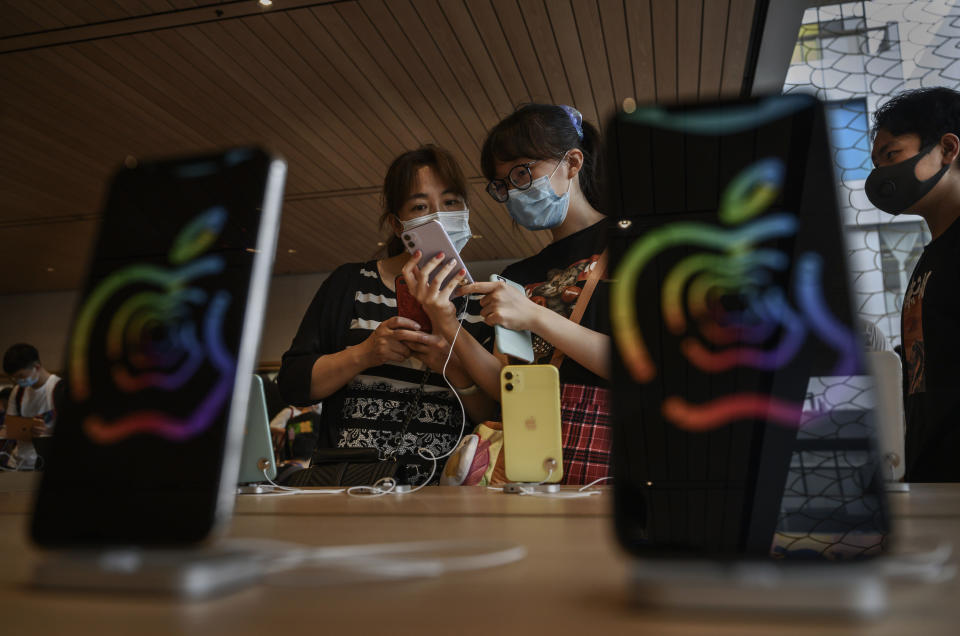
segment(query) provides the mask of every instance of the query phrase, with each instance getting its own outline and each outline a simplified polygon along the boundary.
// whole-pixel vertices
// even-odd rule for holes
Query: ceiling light
[[[475,239],[482,239],[484,238],[482,234],[472,234],[472,238]]]
[[[290,248],[292,249],[288,249],[287,252],[289,254],[296,254],[298,250]]]
[[[382,241],[378,241],[377,244],[378,247],[382,247],[386,245],[386,243]]]
[[[55,268],[51,267],[47,267],[46,270],[48,272],[54,272],[55,270]]]
[[[272,0],[259,0],[259,4],[262,6],[267,7],[272,6],[273,3]]]

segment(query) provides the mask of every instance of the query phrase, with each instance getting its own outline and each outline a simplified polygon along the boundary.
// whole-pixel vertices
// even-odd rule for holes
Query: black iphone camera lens
[[[510,380],[514,379],[513,378],[513,374],[510,372],[508,372],[504,374],[505,379]]]
[[[513,389],[513,387],[512,383],[507,383],[505,386],[505,390],[510,391],[514,390]]]

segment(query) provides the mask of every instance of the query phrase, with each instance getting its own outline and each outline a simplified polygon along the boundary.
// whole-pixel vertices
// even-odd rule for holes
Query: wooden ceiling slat
[[[410,44],[392,47],[399,60],[412,62],[420,77],[430,79],[437,87],[438,95],[443,95],[450,107],[440,99],[435,102],[426,94],[427,103],[436,106],[437,113],[445,117],[451,117],[460,122],[478,149],[488,126],[480,112],[485,110],[487,122],[493,120],[492,109],[482,92],[474,91],[469,96],[462,83],[469,73],[469,67],[454,46],[456,40],[442,37],[449,34],[449,25],[440,20],[432,20],[434,28],[428,28],[421,14],[415,10],[408,0],[392,2],[388,5],[374,4],[373,6],[388,8],[395,22],[386,22],[392,31],[396,26]],[[451,67],[451,59],[458,59],[461,74]],[[448,44],[449,48],[441,47],[438,38]],[[417,57],[410,54],[414,51],[418,53]]]
[[[489,56],[497,76],[509,101],[510,107],[503,115],[513,111],[515,107],[521,103],[531,101],[531,92],[527,87],[526,81],[512,50],[509,42],[490,0],[465,0],[465,7],[480,36],[483,47]],[[472,47],[471,50],[480,50]]]
[[[124,111],[128,110],[146,117],[138,117],[139,126],[128,130],[122,137],[135,144],[137,134],[145,130],[148,135],[152,125],[158,130],[169,130],[174,136],[173,142],[179,141],[174,137],[178,134],[192,146],[203,145],[207,143],[202,133],[194,129],[188,121],[179,120],[171,116],[165,108],[145,95],[139,90],[131,90],[130,86],[118,82],[115,75],[90,58],[95,56],[101,61],[111,65],[116,64],[114,59],[100,53],[101,42],[77,44],[67,60],[59,60],[55,52],[51,50],[40,51],[41,56],[49,60],[51,66],[61,64],[80,79],[84,86],[79,97],[91,100],[102,100],[114,106],[104,106],[104,112]]]
[[[161,38],[169,36],[181,38],[194,48],[190,51],[208,60],[209,64],[197,65],[196,69],[229,95],[233,103],[242,104],[251,109],[250,121],[265,131],[270,131],[269,141],[275,149],[284,153],[290,161],[292,178],[296,173],[312,190],[333,189],[343,187],[338,181],[328,176],[326,170],[318,161],[319,149],[310,149],[300,142],[300,137],[284,116],[285,111],[277,96],[251,81],[245,69],[233,56],[218,45],[217,40],[226,41],[226,37],[219,31],[219,25],[215,23],[198,27],[189,27],[170,32],[160,32],[155,35]]]
[[[197,111],[204,116],[218,120],[230,131],[230,145],[245,144],[259,144],[286,157],[291,165],[288,175],[287,192],[312,191],[322,187],[319,180],[313,178],[310,158],[300,153],[300,146],[280,143],[281,134],[275,131],[276,120],[263,121],[256,107],[255,99],[246,99],[237,93],[237,84],[209,59],[200,55],[197,48],[184,39],[182,33],[172,31],[143,34],[146,44],[138,50],[148,51],[167,65],[172,77],[176,77],[195,97],[198,106]]]
[[[546,84],[549,96],[548,103],[565,104],[574,104],[574,99],[559,50],[547,10],[542,0],[518,0],[527,33],[535,51],[541,72]]]
[[[9,37],[25,33],[35,32],[43,27],[34,20],[25,15],[19,10],[22,4],[28,4],[14,0],[2,0],[0,3],[0,14],[3,18],[0,22],[0,37]]]
[[[479,151],[478,135],[466,127],[461,118],[462,114],[442,102],[443,90],[412,49],[412,44],[406,40],[403,30],[381,1],[373,1],[352,5],[344,5],[341,10],[356,33],[365,43],[367,50],[376,58],[407,105],[411,116],[421,122],[426,134],[422,141],[432,141],[451,151],[463,165],[471,165],[473,158]]]
[[[653,54],[653,39],[650,0],[635,0],[624,3],[624,7],[633,73],[634,92],[638,103],[650,103],[656,101],[657,97],[656,76]]]
[[[573,7],[576,28],[579,32],[583,55],[597,117],[595,123],[602,127],[606,125],[607,120],[618,104],[618,100],[615,98],[611,73],[611,66],[608,62],[603,28],[598,5],[596,0],[573,0]],[[628,54],[618,60],[617,64],[628,64]]]
[[[345,172],[343,167],[332,162],[328,156],[329,148],[323,141],[321,131],[314,129],[305,115],[296,108],[289,108],[286,103],[285,87],[257,56],[253,55],[249,49],[253,42],[241,44],[239,29],[243,28],[239,20],[203,25],[200,30],[225,56],[218,61],[218,65],[229,73],[247,95],[256,95],[256,99],[266,107],[260,118],[275,118],[288,132],[285,139],[292,144],[300,143],[315,165],[319,168],[318,175],[326,187],[341,189],[361,185]],[[272,64],[283,64],[273,57]]]
[[[720,86],[723,70],[724,50],[729,4],[729,0],[711,0],[704,3],[703,14],[703,22],[704,26],[701,43],[701,63],[699,91],[698,95],[701,100],[717,99],[720,94]]]
[[[444,69],[449,72],[449,78],[457,88],[457,93],[470,104],[478,117],[479,129],[484,132],[496,124],[500,117],[493,99],[488,92],[488,84],[481,80],[467,55],[461,39],[472,38],[480,42],[473,25],[465,26],[458,32],[445,15],[443,5],[433,0],[427,0],[414,5],[418,17],[435,44],[438,55],[446,63]],[[488,59],[480,63],[488,69],[490,64]],[[463,8],[462,4],[452,4],[448,6]]]
[[[552,104],[553,100],[524,19],[517,0],[493,0],[497,23],[505,36],[507,45],[525,86],[526,95],[519,100],[523,102],[527,101]]]
[[[699,92],[700,70],[700,45],[702,37],[703,0],[688,0],[677,4],[677,48],[678,80],[677,93],[680,100],[696,100]]]
[[[493,122],[484,121],[488,130],[501,119],[514,110],[515,102],[510,98],[507,82],[499,73],[497,64],[489,50],[489,43],[484,38],[465,3],[437,3],[437,12],[442,13],[452,28],[451,34],[457,43],[473,77],[481,87],[493,110]],[[466,78],[468,73],[465,68],[463,72]],[[511,79],[515,78],[515,68]],[[489,12],[489,3],[485,4]]]
[[[287,111],[297,116],[312,133],[313,146],[322,149],[322,157],[331,168],[341,173],[348,187],[369,185],[376,175],[372,175],[368,167],[373,158],[353,132],[325,104],[305,82],[302,75],[294,69],[302,60],[277,31],[271,28],[261,16],[232,22],[233,35],[239,47],[243,42],[254,58],[262,61],[260,78],[263,83],[283,97]]]
[[[136,140],[152,143],[157,140],[155,129],[144,125],[144,116],[134,109],[124,93],[127,89],[116,82],[112,76],[104,83],[72,64],[73,60],[63,60],[50,51],[38,51],[32,64],[0,64],[0,77],[6,77],[26,94],[21,97],[32,110],[49,108],[55,111],[43,120],[44,127],[67,127],[70,132],[83,135],[91,149],[102,153],[108,148],[123,148],[123,154],[112,154],[108,160],[114,165],[131,152],[131,136],[136,134]],[[49,100],[49,87],[51,83],[59,87],[60,91],[56,100]],[[95,146],[89,143],[90,138],[99,139]],[[79,51],[74,57],[83,57]],[[94,50],[89,46],[83,50]],[[168,122],[174,126],[179,122]]]
[[[753,21],[753,17],[755,6],[755,0],[731,0],[727,28],[721,87],[721,94],[732,97],[739,95],[743,82],[743,73],[746,66],[746,60]]]
[[[324,52],[352,87],[361,94],[363,101],[372,108],[374,120],[382,122],[387,130],[391,130],[400,140],[403,148],[410,149],[435,138],[423,124],[394,85],[387,70],[380,66],[380,61],[367,50],[352,21],[359,7],[351,4],[343,7],[328,6],[311,8],[311,12],[326,32],[328,39],[321,37],[313,38],[316,44],[322,44]],[[365,33],[371,37],[377,37],[365,16],[361,12],[357,18],[365,23]],[[337,10],[352,9],[347,20]]]
[[[677,3],[673,0],[651,0],[651,9],[654,50],[655,75],[657,102],[662,103],[675,103],[677,98]]]
[[[343,45],[332,37],[328,29],[312,10],[296,11],[295,18],[296,27],[313,48],[306,53],[307,58],[316,68],[321,70],[331,88],[329,94],[346,106],[362,124],[356,126],[369,129],[388,150],[384,158],[384,162],[408,148],[415,147],[418,143],[413,133],[390,107],[373,83],[366,78],[361,67],[357,65],[357,56],[350,56]],[[326,17],[332,21],[340,20],[332,8]]]
[[[571,5],[567,3],[548,3],[546,6],[553,40],[559,54],[553,64],[559,65],[566,77],[571,93],[571,102],[562,102],[573,106],[580,111],[584,119],[600,126],[602,122],[597,108],[594,81],[588,70],[585,49],[586,44],[582,39],[587,25],[576,20]],[[597,86],[603,86],[604,73],[596,78]],[[593,49],[592,55],[596,55],[595,51],[602,51],[602,45]]]
[[[630,46],[627,39],[627,24],[622,0],[598,0],[598,12],[601,19],[602,30],[605,46],[604,52],[614,95],[614,108],[620,107],[626,98],[638,98],[635,91],[631,63]]]
[[[293,13],[297,19],[312,16],[307,10],[272,14],[265,17],[266,22],[282,37],[284,41],[296,54],[296,59],[291,55],[288,61],[294,71],[303,78],[305,83],[310,86],[315,97],[331,113],[342,121],[344,126],[357,136],[362,147],[357,150],[365,156],[365,167],[375,175],[385,174],[390,158],[399,153],[400,147],[396,140],[385,139],[383,135],[376,134],[371,126],[373,122],[362,116],[360,99],[354,95],[346,98],[342,95],[344,86],[330,75],[329,63],[294,21]]]
[[[469,176],[471,227],[480,238],[469,242],[463,253],[468,260],[518,258],[537,252],[550,242],[550,233],[516,229],[503,205],[490,200],[478,175],[479,149],[488,129],[522,102],[572,103],[597,124],[627,97],[651,102],[738,93],[742,84],[755,0],[348,0],[321,6],[302,0],[289,0],[280,12],[256,8],[256,2],[224,4],[228,20],[209,22],[214,6],[207,0],[56,0],[52,3],[0,1],[0,36],[10,33],[0,48],[0,165],[0,225],[7,247],[0,264],[13,274],[0,283],[0,293],[76,287],[80,282],[109,175],[126,154],[143,157],[193,152],[254,141],[288,158],[290,170],[274,270],[277,274],[328,271],[345,262],[371,259],[388,233],[378,229],[379,189],[388,163],[401,152],[430,140],[452,150]],[[77,25],[41,35],[24,34]]]
[[[80,18],[69,12],[65,13],[63,7],[53,3],[49,4],[38,2],[19,2],[17,5],[17,10],[37,24],[39,30],[46,30],[81,24]]]

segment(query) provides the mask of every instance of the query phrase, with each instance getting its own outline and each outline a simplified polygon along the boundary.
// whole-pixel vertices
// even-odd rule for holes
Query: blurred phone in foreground
[[[515,482],[538,482],[557,483],[563,479],[563,468],[559,376],[557,368],[552,365],[507,365],[501,371],[501,400],[503,423],[505,472],[508,479]]]
[[[143,163],[120,170],[112,182],[88,274],[73,321],[66,360],[67,386],[53,437],[50,461],[37,496],[31,535],[42,546],[187,545],[207,538],[232,512],[248,397],[276,243],[286,164],[257,149],[244,148],[213,155]]]

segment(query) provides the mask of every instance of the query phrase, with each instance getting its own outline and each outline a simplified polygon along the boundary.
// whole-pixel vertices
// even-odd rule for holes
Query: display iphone
[[[419,249],[422,254],[419,264],[421,268],[438,254],[442,252],[444,256],[442,263],[446,263],[453,257],[456,261],[456,265],[443,282],[444,285],[459,272],[462,267],[466,272],[462,284],[468,284],[474,282],[466,266],[440,222],[436,221],[431,221],[421,225],[404,231],[401,237],[408,252],[412,254]],[[434,272],[442,268],[442,264],[436,267]],[[431,273],[431,281],[435,274]]]
[[[541,482],[556,483],[563,479],[560,396],[558,369],[552,365],[507,365],[501,371],[501,402],[503,425],[505,470],[508,480],[516,482]]]
[[[210,535],[232,512],[248,398],[276,242],[286,164],[256,149],[234,149],[221,154],[145,163],[121,170],[112,181],[87,277],[71,326],[65,364],[67,384],[55,427],[48,470],[43,475],[32,522],[32,536],[42,546],[179,545],[198,543]]]
[[[256,483],[276,479],[277,470],[263,384],[259,375],[252,375],[246,415],[239,473],[238,484]]]
[[[422,331],[428,333],[432,333],[432,322],[420,303],[413,297],[403,276],[398,276],[395,281],[395,285],[398,316],[410,319],[420,325]]]
[[[513,357],[529,363],[535,360],[530,330],[512,330],[496,324],[494,328],[495,340],[495,352]],[[493,282],[503,282],[519,291],[526,296],[526,292],[522,286],[497,274],[492,274],[489,280]]]

